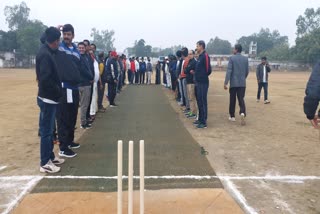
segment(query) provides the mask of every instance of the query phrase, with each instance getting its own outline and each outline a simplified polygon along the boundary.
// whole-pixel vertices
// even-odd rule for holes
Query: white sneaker
[[[235,117],[229,117],[229,121],[233,122],[237,122],[236,121]]]
[[[40,166],[40,172],[45,173],[56,173],[60,171],[60,167],[55,166],[52,162],[53,161],[49,160],[48,163],[43,166]]]
[[[246,125],[245,118],[245,114],[243,113],[241,113],[240,117],[241,115],[241,124],[242,126]]]
[[[64,163],[65,161],[65,159],[61,159],[57,157],[56,156],[54,160],[52,160],[52,163],[55,165],[60,165]]]
[[[261,101],[258,99],[255,101],[258,103]]]
[[[265,104],[269,104],[271,102],[269,100],[265,100],[264,103]]]

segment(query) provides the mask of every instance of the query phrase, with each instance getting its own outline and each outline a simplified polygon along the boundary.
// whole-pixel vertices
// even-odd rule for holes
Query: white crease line
[[[9,214],[12,210],[25,195],[39,182],[41,178],[39,177],[34,177],[33,179],[26,184],[26,186],[22,192],[12,201],[10,203],[7,208],[6,208],[2,214]]]
[[[8,167],[6,166],[0,166],[0,171],[5,169],[6,168]]]
[[[230,180],[231,179],[225,179],[224,181],[226,188],[230,190],[238,202],[242,205],[243,209],[245,209],[246,213],[253,214],[258,214],[252,207],[248,205],[246,200],[242,194],[240,192]]]
[[[165,175],[163,176],[145,176],[144,179],[183,179],[198,180],[211,179],[234,180],[260,180],[283,181],[290,181],[294,183],[299,181],[312,180],[320,180],[320,176],[299,176],[295,175],[275,176],[234,176],[214,176],[206,175],[202,176],[194,175]],[[107,179],[112,180],[117,179],[117,176],[77,176],[67,175],[65,176],[0,176],[0,180],[27,180],[35,178],[42,179],[40,178],[53,179]],[[123,179],[127,179],[129,176],[122,176]],[[134,179],[139,179],[139,176],[134,176]]]

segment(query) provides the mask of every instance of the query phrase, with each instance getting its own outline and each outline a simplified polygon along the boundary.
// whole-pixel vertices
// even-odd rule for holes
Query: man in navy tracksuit
[[[201,40],[197,42],[197,51],[199,55],[198,61],[197,61],[195,69],[195,82],[197,90],[197,102],[199,111],[199,115],[198,120],[193,123],[198,127],[196,128],[207,128],[207,116],[208,112],[207,107],[207,97],[209,85],[209,80],[208,76],[210,75],[212,70],[211,69],[210,59],[208,55],[205,50],[205,42]]]
[[[320,61],[318,62],[317,62],[313,69],[306,87],[305,93],[306,95],[304,99],[304,103],[303,105],[306,116],[310,121],[314,128],[320,129],[319,128],[318,120],[320,116],[320,111],[316,114],[320,99]]]
[[[59,101],[59,105],[57,111],[57,115],[58,135],[60,143],[60,149],[59,156],[71,158],[76,156],[76,153],[70,149],[80,148],[79,144],[74,142],[74,134],[78,111],[79,101],[79,93],[78,86],[80,82],[80,53],[79,53],[76,45],[72,43],[74,36],[74,29],[72,25],[68,24],[63,26],[63,40],[60,45],[59,49],[59,53],[57,56],[57,63],[59,72],[59,76],[62,83],[62,96]]]
[[[106,74],[108,77],[106,78],[108,83],[108,97],[110,105],[110,107],[115,107],[117,106],[114,101],[116,96],[117,90],[116,92],[118,80],[119,75],[118,70],[117,55],[118,54],[114,51],[111,52],[111,57],[107,60],[106,67]]]
[[[53,152],[53,132],[55,124],[55,119],[56,111],[60,97],[62,96],[62,90],[60,80],[58,73],[58,69],[56,61],[57,50],[59,46],[60,38],[61,34],[59,30],[53,27],[49,27],[51,28],[46,29],[44,36],[45,44],[42,45],[37,55],[36,60],[36,73],[38,84],[38,93],[37,102],[40,109],[40,114],[39,127],[41,140],[40,141],[40,156],[41,160],[40,167],[40,172],[55,173],[60,171],[60,167],[55,166],[61,164],[65,161],[62,159],[56,158]]]

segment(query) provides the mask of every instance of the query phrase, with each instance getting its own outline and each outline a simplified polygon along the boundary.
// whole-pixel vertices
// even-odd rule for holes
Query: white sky
[[[163,48],[181,44],[193,49],[197,41],[201,39],[206,41],[217,36],[220,38],[229,40],[233,44],[242,36],[246,36],[259,31],[262,27],[279,30],[282,35],[288,35],[290,44],[294,46],[296,27],[296,18],[304,13],[305,9],[311,7],[316,8],[320,7],[320,0],[200,0],[156,0],[98,0],[82,1],[60,0],[51,1],[39,0],[25,0],[29,8],[31,9],[30,18],[41,20],[46,26],[54,26],[69,23],[75,27],[76,41],[90,38],[90,33],[92,26],[100,30],[107,29],[115,31],[115,45],[117,51],[121,51],[125,48],[133,45],[134,41],[143,38],[147,43],[154,47],[159,47]],[[0,29],[4,30],[8,29],[3,12],[6,5],[11,6],[15,4],[19,4],[22,0],[0,0]]]

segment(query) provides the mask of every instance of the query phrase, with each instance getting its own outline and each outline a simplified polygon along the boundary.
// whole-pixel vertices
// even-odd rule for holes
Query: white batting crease
[[[236,199],[241,205],[246,212],[246,213],[253,214],[259,214],[252,207],[248,205],[246,199],[244,197],[236,187],[230,180],[231,179],[225,179],[224,182],[226,186],[232,193]]]
[[[279,176],[281,175],[272,176],[266,175],[268,176],[223,176],[225,175],[218,176],[214,176],[206,175],[202,176],[198,175],[165,175],[161,176],[145,176],[144,179],[179,179],[202,180],[219,179],[226,180],[262,180],[281,181],[285,181],[295,183],[303,183],[298,181],[315,180],[320,180],[320,176],[303,176],[291,175]],[[117,176],[78,176],[66,175],[64,176],[0,176],[0,180],[29,180],[35,178],[42,179],[40,178],[51,179],[107,179],[112,180],[117,179]],[[122,176],[123,179],[127,179],[129,176]],[[134,176],[134,179],[139,179],[139,176]]]
[[[7,207],[2,213],[3,214],[9,214],[12,210],[25,195],[41,180],[41,177],[39,176],[35,176],[37,177],[33,177],[26,185],[26,186],[22,192],[13,200],[9,203]]]

